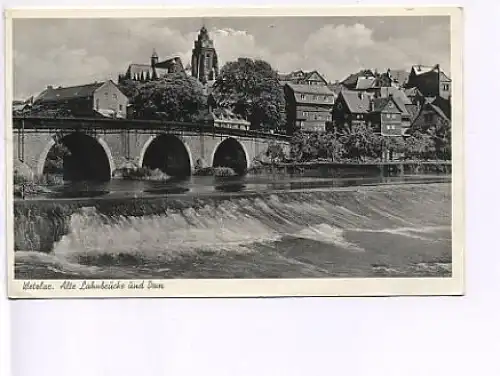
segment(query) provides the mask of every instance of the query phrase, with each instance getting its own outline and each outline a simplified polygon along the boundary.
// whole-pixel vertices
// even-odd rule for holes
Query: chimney
[[[48,90],[52,90],[53,88],[53,86],[52,85],[48,85],[47,88]]]

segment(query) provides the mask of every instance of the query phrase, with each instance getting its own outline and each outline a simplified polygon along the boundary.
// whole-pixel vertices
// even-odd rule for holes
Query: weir
[[[14,207],[16,268],[18,278],[35,273],[41,278],[68,278],[68,273],[83,278],[146,278],[147,273],[156,273],[162,278],[205,276],[208,267],[216,276],[237,277],[282,277],[292,272],[302,275],[313,272],[317,276],[334,275],[350,268],[370,274],[380,272],[380,251],[388,252],[387,244],[399,243],[394,250],[396,265],[412,268],[412,262],[420,264],[424,261],[433,267],[437,264],[449,264],[451,260],[450,234],[451,194],[450,184],[424,184],[426,185],[361,187],[323,191],[185,197],[181,199],[169,197],[141,199],[50,202],[16,202]]]

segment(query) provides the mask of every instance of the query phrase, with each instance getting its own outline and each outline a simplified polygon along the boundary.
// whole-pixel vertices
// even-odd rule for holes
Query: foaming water
[[[449,183],[424,185],[352,189],[343,191],[293,192],[275,194],[240,196],[226,199],[200,198],[190,205],[165,205],[164,210],[142,215],[134,215],[103,211],[99,206],[80,208],[68,215],[64,233],[54,238],[51,251],[33,248],[16,251],[16,273],[19,277],[46,278],[118,278],[269,277],[378,276],[382,275],[407,276],[446,275],[451,274],[451,196]],[[31,231],[51,231],[51,226],[40,226]],[[37,244],[36,242],[22,241],[18,244]],[[37,237],[27,231],[25,236]]]

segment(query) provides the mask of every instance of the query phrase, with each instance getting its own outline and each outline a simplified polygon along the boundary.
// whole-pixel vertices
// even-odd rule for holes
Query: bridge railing
[[[215,126],[212,121],[188,122],[183,122],[156,120],[120,119],[82,118],[46,117],[13,116],[13,127],[15,130],[20,129],[47,129],[70,130],[125,130],[144,131],[149,132],[154,131],[172,133],[211,133],[215,135],[231,135],[243,137],[262,138],[278,139],[285,141],[290,139],[290,136],[277,133],[265,132],[257,130]]]

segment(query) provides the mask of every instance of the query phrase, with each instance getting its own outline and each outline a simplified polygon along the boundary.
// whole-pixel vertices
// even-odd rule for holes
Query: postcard
[[[361,296],[418,295],[464,295],[464,257],[465,253],[462,8],[435,8],[357,7],[246,8],[6,10],[6,98],[7,246],[10,298]]]

